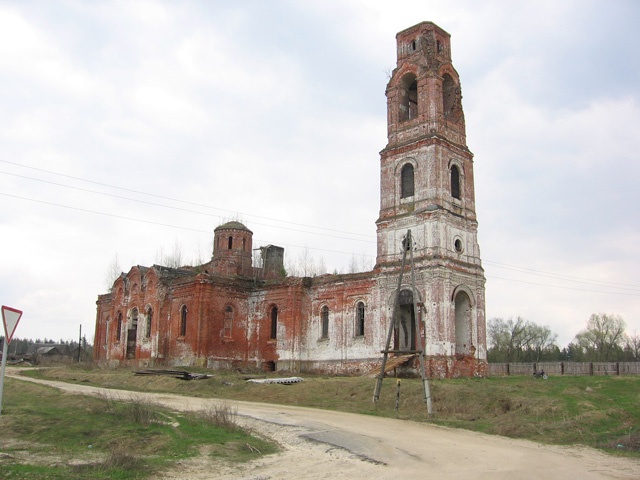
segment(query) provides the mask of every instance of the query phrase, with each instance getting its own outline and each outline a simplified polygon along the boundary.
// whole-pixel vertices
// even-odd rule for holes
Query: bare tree
[[[576,343],[588,353],[595,361],[604,361],[615,360],[618,352],[622,348],[622,343],[625,339],[625,323],[621,316],[610,314],[601,313],[597,314],[592,314],[587,323],[586,328],[579,332],[576,336]]]
[[[327,273],[327,269],[324,258],[322,257],[320,257],[316,270],[318,275],[323,275]]]
[[[489,346],[489,360],[509,362],[518,361],[540,361],[544,353],[554,349],[557,335],[546,326],[541,326],[517,316],[515,320],[511,318],[507,320],[496,318],[489,320],[487,327],[487,339]]]
[[[107,271],[105,275],[105,286],[108,291],[112,291],[113,285],[116,280],[122,275],[122,271],[118,261],[118,257],[117,252],[114,257],[108,266]]]
[[[625,342],[625,350],[631,353],[632,357],[636,361],[640,360],[640,336],[636,331],[631,335],[627,335]]]
[[[359,271],[359,267],[358,260],[357,256],[353,253],[350,261],[348,273],[355,273]]]
[[[304,277],[308,277],[316,275],[315,263],[307,247],[305,247],[299,255],[298,258],[299,273]]]
[[[175,240],[172,252],[168,255],[164,255],[164,251],[161,247],[156,256],[156,263],[167,267],[174,268],[178,268],[184,265],[182,251],[181,247],[177,240]]]

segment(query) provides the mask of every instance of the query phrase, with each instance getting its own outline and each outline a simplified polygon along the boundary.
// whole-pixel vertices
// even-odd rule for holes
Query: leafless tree
[[[625,350],[631,353],[631,354],[636,361],[640,360],[640,335],[635,330],[634,333],[626,336],[625,343]]]
[[[112,290],[114,282],[122,275],[122,271],[118,261],[118,257],[117,252],[107,268],[107,271],[105,275],[105,285],[107,290],[110,291]]]
[[[316,272],[315,263],[307,247],[305,247],[298,256],[298,260],[299,274],[304,277],[308,277],[315,276]]]
[[[178,268],[184,265],[181,245],[175,240],[172,252],[168,255],[164,255],[164,251],[161,247],[156,256],[156,263],[167,267],[174,268]]]

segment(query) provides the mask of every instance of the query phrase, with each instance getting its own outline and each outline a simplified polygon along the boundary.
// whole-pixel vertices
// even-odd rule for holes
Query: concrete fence
[[[549,375],[640,375],[640,362],[533,362],[529,363],[489,363],[488,368],[488,376],[528,375],[532,375],[534,372],[543,370]]]

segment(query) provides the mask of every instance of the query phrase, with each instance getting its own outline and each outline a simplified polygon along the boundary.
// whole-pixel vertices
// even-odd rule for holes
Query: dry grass
[[[434,380],[430,381],[434,414],[429,417],[422,399],[422,385],[419,379],[402,379],[398,418],[414,420],[555,444],[582,444],[605,448],[622,444],[625,452],[637,451],[637,433],[640,429],[640,395],[640,377],[625,376],[611,377],[553,376],[544,381],[523,377],[476,379]],[[213,378],[206,380],[183,381],[169,377],[132,375],[131,370],[85,369],[63,367],[47,369],[38,374],[50,378],[145,392],[167,392],[203,397],[296,405],[391,417],[396,417],[396,384],[392,378],[384,380],[380,399],[375,405],[372,401],[375,379],[360,377],[337,377],[304,375],[305,382],[293,385],[253,384],[244,381],[252,375],[235,372],[222,372],[200,369],[188,370],[215,374]],[[214,410],[206,414],[216,421],[226,422],[226,413]]]

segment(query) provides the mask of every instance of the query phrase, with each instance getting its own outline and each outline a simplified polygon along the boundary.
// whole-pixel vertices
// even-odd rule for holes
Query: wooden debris
[[[303,382],[303,379],[300,377],[290,377],[286,378],[275,378],[253,379],[248,379],[247,381],[252,383],[267,384],[279,384],[288,385]]]
[[[207,379],[213,376],[209,374],[194,373],[182,370],[171,370],[153,369],[151,370],[142,370],[133,372],[136,375],[157,375],[172,376],[179,379],[186,380],[196,380]]]

